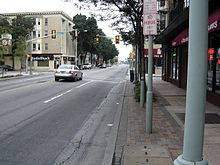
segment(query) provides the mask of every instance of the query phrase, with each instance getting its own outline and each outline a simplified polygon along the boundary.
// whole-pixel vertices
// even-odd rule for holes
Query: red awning
[[[154,57],[161,58],[162,56],[161,50],[159,49],[153,49],[153,53]],[[144,57],[148,57],[148,49],[144,49]]]
[[[217,10],[217,11],[213,13],[209,16],[208,25],[208,31],[210,32],[218,30],[220,30],[220,10]],[[181,32],[172,42],[172,46],[177,46],[187,43],[189,38],[188,35],[189,37],[189,31],[187,27],[186,29]]]

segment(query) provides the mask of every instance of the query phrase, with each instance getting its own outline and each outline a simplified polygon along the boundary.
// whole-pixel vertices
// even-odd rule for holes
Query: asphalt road
[[[112,124],[117,116],[118,104],[121,104],[121,94],[128,67],[124,65],[103,69],[84,70],[84,80],[75,82],[66,81],[56,82],[54,80],[53,73],[48,72],[37,76],[8,80],[4,81],[0,81],[0,165],[25,165],[82,164],[101,164],[106,157],[106,147],[109,145],[107,141],[110,135]]]

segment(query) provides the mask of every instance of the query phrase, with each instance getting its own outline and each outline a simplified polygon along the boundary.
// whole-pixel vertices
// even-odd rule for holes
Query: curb
[[[114,124],[114,126],[112,130],[111,131],[108,142],[105,152],[103,161],[102,165],[112,165],[113,158],[115,150],[116,143],[117,137],[120,121],[121,116],[124,102],[125,91],[127,82],[125,82],[123,89],[123,96],[121,100],[121,104],[122,103],[118,109],[118,110],[115,115]]]
[[[15,79],[19,79],[27,77],[34,77],[42,75],[40,74],[34,74],[32,75],[22,75],[15,77],[4,78],[0,78],[0,81],[3,81]],[[16,76],[16,75],[15,74],[15,76]]]

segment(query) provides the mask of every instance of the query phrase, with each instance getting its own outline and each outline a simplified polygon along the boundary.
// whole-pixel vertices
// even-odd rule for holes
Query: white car
[[[81,68],[86,69],[91,69],[92,67],[93,66],[89,63],[83,64],[83,67]]]
[[[82,71],[77,67],[79,66],[73,65],[62,65],[56,70],[55,71],[55,75],[54,73],[55,79],[55,81],[59,81],[61,79],[76,81],[77,80],[82,80],[83,76],[83,75]]]

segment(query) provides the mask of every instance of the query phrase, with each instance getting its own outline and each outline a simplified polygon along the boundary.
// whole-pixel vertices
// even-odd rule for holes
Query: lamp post
[[[32,75],[32,59],[30,55],[28,55],[28,51],[29,53],[28,48],[30,46],[28,46],[31,41],[32,40],[28,40],[28,36],[29,37],[32,35],[29,33],[25,36],[26,50],[26,63],[25,72],[28,73],[28,58],[30,58],[30,75]]]

